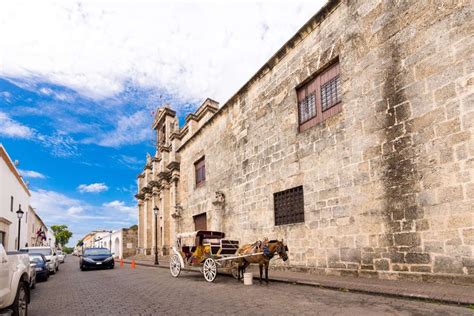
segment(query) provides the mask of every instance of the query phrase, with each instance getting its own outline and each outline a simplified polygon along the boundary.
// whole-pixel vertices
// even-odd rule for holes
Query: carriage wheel
[[[238,279],[239,275],[238,267],[233,267],[231,271],[232,275],[235,279]]]
[[[215,279],[217,275],[217,266],[216,262],[211,258],[209,258],[205,260],[203,267],[203,274],[205,279],[209,282],[213,282]]]
[[[172,276],[176,278],[177,277],[178,277],[181,271],[181,266],[179,258],[177,254],[175,254],[171,257],[170,262],[170,271]]]
[[[234,278],[237,279],[239,278],[239,263],[232,262],[231,267],[231,273]]]

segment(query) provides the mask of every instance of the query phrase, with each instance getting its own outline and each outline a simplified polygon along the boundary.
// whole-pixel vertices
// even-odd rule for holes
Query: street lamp
[[[21,218],[23,217],[24,213],[21,209],[21,204],[19,204],[19,208],[17,212],[16,212],[18,219],[18,237],[17,250],[21,249],[20,248],[20,240],[21,222]]]
[[[110,230],[112,231],[108,231],[110,235],[109,236],[109,241],[110,251],[112,254],[112,242],[111,244],[112,238],[112,232],[114,231]]]
[[[155,215],[155,260],[154,264],[157,265],[159,264],[158,259],[158,242],[157,244],[158,237],[157,239],[158,233],[157,235],[158,229],[158,215],[159,209],[155,204],[155,208],[154,206],[153,211]]]

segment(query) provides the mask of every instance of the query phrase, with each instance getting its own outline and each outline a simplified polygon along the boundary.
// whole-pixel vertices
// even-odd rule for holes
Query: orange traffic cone
[[[120,260],[120,266],[121,268],[124,267],[124,262],[122,258]]]
[[[134,269],[135,269],[136,263],[135,265],[135,261],[136,260],[132,259],[131,268]]]

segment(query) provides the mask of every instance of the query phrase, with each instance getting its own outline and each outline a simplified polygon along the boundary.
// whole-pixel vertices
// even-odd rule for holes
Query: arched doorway
[[[120,257],[120,244],[119,237],[116,237],[114,244],[114,255]]]

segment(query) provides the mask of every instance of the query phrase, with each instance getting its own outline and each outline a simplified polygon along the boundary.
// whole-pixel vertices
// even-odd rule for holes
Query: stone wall
[[[225,196],[222,229],[230,236],[247,243],[264,237],[284,239],[290,248],[290,266],[322,269],[327,272],[353,271],[359,274],[408,275],[439,274],[474,275],[474,140],[473,15],[469,1],[330,1],[326,7],[308,23],[244,87],[189,139],[176,149],[180,157],[179,197],[182,208],[181,231],[193,230],[193,216],[207,211],[209,224],[213,215],[215,192],[222,191]],[[343,112],[303,132],[298,132],[296,86],[337,58],[341,64]],[[300,185],[304,187],[305,223],[274,226],[273,193]],[[204,186],[195,187],[194,162],[203,156],[206,162],[206,181]]]
[[[138,239],[138,229],[122,229],[122,257],[125,258],[131,257],[136,255],[137,253]],[[131,245],[132,247],[130,248],[127,246]]]
[[[207,98],[195,113],[188,115],[185,126],[179,128],[176,113],[167,107],[158,110],[152,127],[158,132],[155,157],[147,156],[147,163],[138,178],[139,224],[141,253],[149,253],[154,246],[153,204],[160,207],[158,247],[163,255],[173,243],[175,233],[194,230],[193,215],[207,213],[208,229],[223,230],[230,237],[248,243],[264,237],[284,238],[290,249],[290,268],[330,273],[386,277],[406,277],[424,280],[432,277],[471,282],[474,271],[473,247],[474,171],[474,126],[472,62],[472,10],[469,2],[404,1],[329,1],[327,5],[308,22],[222,107]],[[342,83],[342,112],[302,132],[298,128],[296,88],[328,65],[339,60]],[[273,193],[302,185],[304,190],[304,223],[274,226]],[[205,156],[206,180],[204,185],[196,187],[194,163]]]

